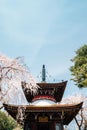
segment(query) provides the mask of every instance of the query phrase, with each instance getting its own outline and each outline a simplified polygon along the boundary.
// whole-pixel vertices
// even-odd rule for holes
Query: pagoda
[[[39,86],[39,87],[36,93],[34,94],[29,91],[27,91],[26,84],[25,82],[22,82],[22,88],[26,98],[29,103],[29,105],[25,105],[25,111],[24,126],[24,130],[63,130],[63,126],[66,125],[68,125],[75,117],[78,113],[81,108],[83,103],[82,102],[78,104],[61,104],[61,102],[67,83],[67,81],[64,81],[56,83],[47,83],[46,80],[46,72],[45,65],[43,65],[42,70],[42,81],[36,84]],[[5,104],[4,104],[5,109],[15,120],[18,110],[19,105]]]

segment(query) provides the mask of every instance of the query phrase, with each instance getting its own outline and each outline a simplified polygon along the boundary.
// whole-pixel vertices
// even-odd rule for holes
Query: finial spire
[[[45,65],[43,65],[42,68],[42,82],[46,82],[46,72]]]

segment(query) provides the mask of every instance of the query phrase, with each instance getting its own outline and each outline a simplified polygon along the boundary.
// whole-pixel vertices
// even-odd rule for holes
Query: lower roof
[[[27,118],[27,115],[31,114],[32,115],[33,113],[34,117],[36,115],[38,115],[43,113],[49,116],[50,115],[51,115],[54,117],[50,120],[55,120],[56,122],[61,121],[61,116],[63,116],[63,123],[64,125],[68,125],[78,113],[81,108],[83,103],[82,102],[78,104],[70,104],[72,105],[68,104],[69,105],[65,104],[67,105],[63,104],[55,104],[47,106],[42,105],[44,106],[27,105],[20,105],[22,106],[8,104],[4,104],[5,109],[12,117],[16,119],[16,116],[18,112],[18,108],[20,107],[25,109],[25,114]],[[35,121],[34,118],[33,121]]]

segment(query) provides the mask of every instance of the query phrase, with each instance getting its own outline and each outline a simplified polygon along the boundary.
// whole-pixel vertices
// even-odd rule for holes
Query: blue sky
[[[72,59],[74,55],[75,57],[75,51],[80,47],[85,44],[87,44],[87,1],[85,0],[84,1],[76,0],[71,1],[69,0],[15,0],[0,0],[0,51],[10,57],[14,58],[20,56],[24,56],[25,60],[25,63],[29,66],[31,74],[36,78],[39,74],[41,70],[43,64],[45,64],[48,72],[52,77],[51,80],[55,79],[56,82],[63,80],[68,80],[67,88],[65,92],[66,95],[76,93],[83,93],[87,94],[87,90],[85,89],[80,90],[76,87],[72,81],[70,81],[71,75],[69,69],[72,64],[73,63],[69,60]]]

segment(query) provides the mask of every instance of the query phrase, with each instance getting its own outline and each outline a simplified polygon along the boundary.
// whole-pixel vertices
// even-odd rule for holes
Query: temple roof
[[[34,97],[40,95],[38,96],[42,95],[53,96],[53,98],[57,101],[55,102],[60,102],[62,99],[64,92],[64,91],[66,87],[67,81],[62,81],[64,82],[56,83],[45,83],[47,82],[42,83],[44,82],[38,83],[37,84],[39,87],[36,94],[34,94],[34,95],[30,93],[31,92],[26,90],[28,89],[24,86],[26,86],[26,83],[22,82],[22,87],[27,100],[29,101],[27,102],[32,102],[32,100]]]
[[[34,114],[34,116],[42,113],[42,114],[45,113],[49,115],[52,115],[52,120],[57,120],[55,121],[60,122],[61,120],[61,114],[62,116],[62,121],[64,125],[68,125],[73,119],[79,111],[81,108],[83,103],[82,102],[78,104],[70,104],[72,105],[68,104],[55,104],[47,106],[45,106],[47,105],[43,106],[27,105],[23,106],[24,105],[20,106],[21,108],[25,108],[25,115]],[[16,119],[16,116],[18,112],[18,108],[19,106],[18,105],[4,104],[5,109],[12,117]],[[26,118],[25,120],[27,120]],[[33,120],[35,120],[34,118]]]

